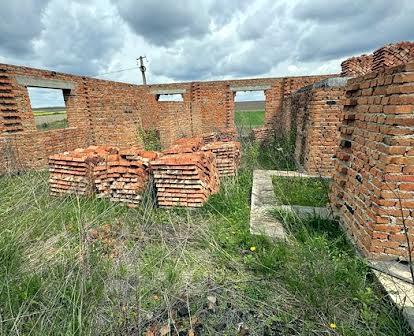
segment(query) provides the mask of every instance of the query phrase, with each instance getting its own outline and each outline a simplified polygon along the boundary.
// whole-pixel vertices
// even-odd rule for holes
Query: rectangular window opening
[[[68,127],[66,98],[68,95],[70,90],[44,88],[32,87],[28,87],[28,89],[31,107],[34,117],[37,130],[42,131],[46,131],[54,129],[63,129]]]
[[[183,100],[183,95],[181,94],[159,94],[158,99],[159,102],[163,101],[178,102],[182,102]]]
[[[265,96],[264,91],[260,90],[261,91],[236,91],[235,96],[235,120],[236,128],[238,129],[239,135],[246,136],[250,133],[252,129],[264,126],[265,122]]]

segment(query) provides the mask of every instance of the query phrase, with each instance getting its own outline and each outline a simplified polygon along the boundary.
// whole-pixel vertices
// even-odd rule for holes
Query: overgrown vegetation
[[[141,127],[138,131],[138,136],[139,138],[142,142],[144,146],[145,150],[154,151],[160,151],[162,148],[160,140],[160,138],[158,130],[152,128],[150,129],[145,130]]]
[[[323,178],[303,177],[274,176],[272,179],[275,195],[278,201],[278,204],[295,205],[303,206],[322,207],[326,206],[328,202],[329,180]]]
[[[262,148],[258,144],[244,143],[243,168],[237,177],[224,180],[220,193],[212,197],[203,209],[195,210],[176,209],[166,210],[154,208],[150,197],[136,210],[95,198],[53,198],[48,195],[47,173],[29,173],[19,176],[0,178],[0,277],[1,333],[5,335],[145,335],[153,335],[157,333],[186,334],[192,329],[196,335],[236,335],[248,329],[252,335],[408,335],[408,328],[399,314],[388,302],[374,281],[366,264],[355,255],[335,222],[312,218],[302,221],[289,215],[282,217],[291,237],[287,242],[277,242],[250,234],[248,224],[252,168],[284,169],[292,166],[292,140],[278,140]]]

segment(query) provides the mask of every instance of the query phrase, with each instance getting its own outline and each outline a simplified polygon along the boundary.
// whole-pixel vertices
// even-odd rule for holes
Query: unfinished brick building
[[[47,158],[53,154],[91,145],[142,146],[138,130],[154,128],[159,131],[162,144],[169,147],[176,139],[185,136],[196,136],[223,128],[234,128],[234,96],[237,91],[264,91],[266,99],[266,120],[269,124],[281,110],[283,98],[298,89],[331,76],[314,76],[218,81],[167,84],[144,86],[107,81],[12,65],[0,64],[0,152],[0,173],[47,167]],[[64,129],[37,131],[28,93],[28,87],[37,87],[58,89],[62,90],[67,110],[68,127]],[[173,102],[159,101],[160,95],[179,94],[183,97],[182,101]]]
[[[333,179],[331,199],[341,219],[343,225],[363,253],[371,257],[384,259],[407,258],[408,254],[404,223],[408,228],[408,235],[412,241],[414,237],[413,229],[414,221],[413,207],[414,203],[414,63],[377,71],[349,80],[346,90],[346,99],[344,105],[344,118],[341,128],[341,144],[337,155],[336,170]]]

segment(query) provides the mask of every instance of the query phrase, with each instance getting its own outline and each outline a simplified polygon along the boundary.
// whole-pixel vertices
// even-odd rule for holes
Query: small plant
[[[139,138],[142,142],[144,146],[145,150],[154,151],[160,151],[162,148],[161,144],[160,139],[159,131],[153,128],[152,128],[145,130],[141,127],[138,131],[138,136]]]

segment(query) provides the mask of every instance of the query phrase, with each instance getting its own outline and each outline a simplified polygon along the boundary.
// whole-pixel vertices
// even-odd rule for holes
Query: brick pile
[[[102,198],[108,198],[114,202],[122,202],[131,207],[136,207],[142,199],[143,193],[147,190],[147,186],[150,176],[150,161],[155,159],[160,155],[156,152],[145,151],[132,147],[133,148],[120,149],[118,153],[109,155],[105,159],[105,161],[98,163],[94,170],[94,181],[97,197]]]
[[[414,62],[414,42],[401,42],[394,44],[388,44],[377,50],[373,54],[373,61],[372,70],[376,71],[382,68],[387,68],[406,63]]]
[[[176,206],[193,207],[201,207],[208,200],[209,196],[219,191],[219,178],[214,154],[210,152],[196,152],[192,153],[166,155],[150,163],[153,170],[154,181],[157,193],[157,204],[162,207],[172,207]]]
[[[162,154],[175,154],[190,153],[195,152],[199,150],[203,144],[203,139],[194,137],[192,138],[182,138],[175,141],[175,143],[162,152],[164,153]]]
[[[341,222],[362,252],[370,257],[385,259],[408,259],[408,252],[403,223],[409,227],[408,234],[412,242],[414,238],[414,216],[413,212],[414,202],[414,63],[387,69],[349,80],[346,89],[346,99],[344,103],[344,116],[341,128],[341,139],[336,162],[330,198],[340,217]]]
[[[272,128],[267,126],[262,126],[264,127],[253,128],[251,131],[251,137],[255,140],[261,142],[265,141],[269,139],[273,133],[273,129]]]
[[[220,177],[229,176],[236,176],[238,168],[240,164],[240,143],[235,141],[216,141],[205,145],[200,150],[205,151],[211,152],[215,155],[216,159],[216,163],[218,171]]]
[[[365,54],[358,57],[352,57],[348,59],[341,63],[341,69],[342,67],[341,76],[344,77],[354,77],[364,75],[371,72],[372,70],[374,56],[372,54],[368,55]]]
[[[219,141],[235,141],[238,139],[237,130],[233,128],[229,128],[225,129],[222,129],[215,132],[206,133],[202,135],[202,137],[203,143],[207,144],[212,142]]]
[[[96,165],[105,160],[105,157],[117,152],[117,149],[109,146],[91,146],[85,149],[76,149],[73,151],[52,155],[49,159],[49,173],[50,171],[49,181],[50,193],[57,196],[70,194],[83,195],[88,195],[92,194],[94,189],[93,180],[93,170]]]

